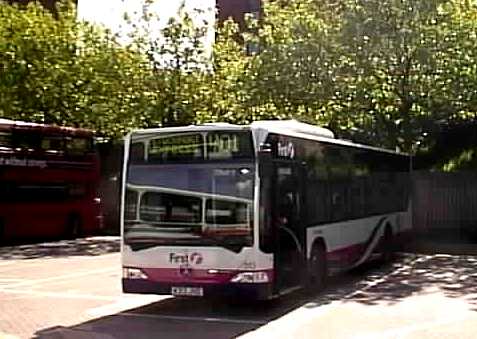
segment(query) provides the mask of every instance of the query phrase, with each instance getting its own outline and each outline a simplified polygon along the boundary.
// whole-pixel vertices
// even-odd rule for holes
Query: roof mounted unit
[[[14,124],[15,122],[15,121],[7,119],[1,118],[0,119],[0,124]]]
[[[283,133],[290,132],[328,138],[335,138],[334,134],[331,130],[321,127],[305,123],[300,122],[296,120],[265,120],[263,121],[256,121],[251,124],[252,127],[265,129],[271,132],[276,132]]]
[[[234,127],[239,125],[233,124],[232,124],[224,122],[215,122],[213,123],[204,123],[197,126],[208,126],[225,127]]]

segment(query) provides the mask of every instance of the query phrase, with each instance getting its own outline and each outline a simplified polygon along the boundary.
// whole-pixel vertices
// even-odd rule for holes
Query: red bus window
[[[66,149],[69,154],[82,155],[88,153],[91,149],[91,142],[89,139],[83,138],[68,138],[66,141]]]
[[[64,139],[63,139],[59,137],[44,137],[41,142],[41,148],[48,153],[59,153],[63,152],[64,148]]]
[[[40,135],[41,134],[26,130],[24,131],[14,131],[13,135],[13,141],[14,147],[19,151],[29,151],[29,152],[37,150],[41,147],[41,139]]]
[[[3,149],[11,149],[12,145],[12,142],[11,133],[7,132],[0,132],[0,150]]]
[[[70,185],[69,190],[69,196],[73,198],[78,198],[83,197],[85,196],[87,192],[87,188],[83,185]]]

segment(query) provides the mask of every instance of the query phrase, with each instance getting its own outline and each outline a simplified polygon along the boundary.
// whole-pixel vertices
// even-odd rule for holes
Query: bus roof
[[[135,130],[129,134],[143,135],[161,133],[191,132],[213,131],[218,130],[250,130],[250,125],[241,125],[225,123],[207,123],[199,125],[193,125],[174,127],[169,127],[151,128]]]
[[[296,133],[304,134],[316,137],[321,137],[334,139],[334,134],[331,130],[321,127],[305,123],[300,122],[295,120],[264,120],[251,123],[251,129],[262,129],[272,133],[286,134],[291,132]]]
[[[47,134],[58,134],[75,136],[88,137],[92,137],[94,134],[94,132],[90,130],[81,128],[77,128],[60,126],[49,125],[29,122],[10,120],[8,119],[0,118],[0,130],[22,129],[25,130],[39,130]]]
[[[141,135],[145,137],[149,134],[164,133],[193,132],[216,131],[230,131],[251,130],[255,132],[257,145],[264,143],[268,134],[272,133],[294,137],[318,141],[333,144],[382,152],[405,155],[408,154],[396,152],[392,150],[356,143],[350,140],[337,139],[331,130],[321,127],[293,120],[262,120],[253,122],[248,125],[241,125],[225,123],[209,123],[198,125],[194,125],[175,127],[152,128],[147,129],[136,130],[129,134]]]
[[[387,149],[356,143],[350,140],[341,139],[335,138],[334,133],[330,130],[321,127],[299,122],[295,120],[289,120],[275,121],[258,121],[251,124],[252,129],[260,130],[263,132],[258,134],[258,144],[263,143],[269,133],[273,133],[305,139],[318,141],[326,143],[356,148],[401,155],[407,156],[409,154],[402,153]]]

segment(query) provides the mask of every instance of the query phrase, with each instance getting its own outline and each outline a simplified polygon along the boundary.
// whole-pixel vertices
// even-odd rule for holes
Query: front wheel
[[[313,247],[308,263],[308,274],[307,289],[311,291],[319,291],[323,289],[326,285],[327,280],[328,276],[328,268],[326,256],[326,250],[322,245],[318,245]]]

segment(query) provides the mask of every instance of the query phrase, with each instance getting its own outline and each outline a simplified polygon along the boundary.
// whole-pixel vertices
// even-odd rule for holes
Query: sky
[[[103,25],[121,36],[121,40],[128,41],[127,34],[131,29],[124,21],[124,13],[128,13],[128,15],[136,21],[139,21],[140,15],[134,13],[140,13],[144,0],[78,0],[78,18],[84,20],[94,23]],[[213,23],[215,19],[215,0],[155,0],[151,8],[158,16],[160,21],[157,25],[158,31],[167,23],[168,19],[176,15],[181,3],[185,3],[185,10],[189,13],[195,13],[191,16],[198,26],[204,20]],[[210,29],[204,42],[207,46],[212,44],[214,37],[213,29]],[[193,11],[196,8],[204,11],[204,13],[199,15]]]

